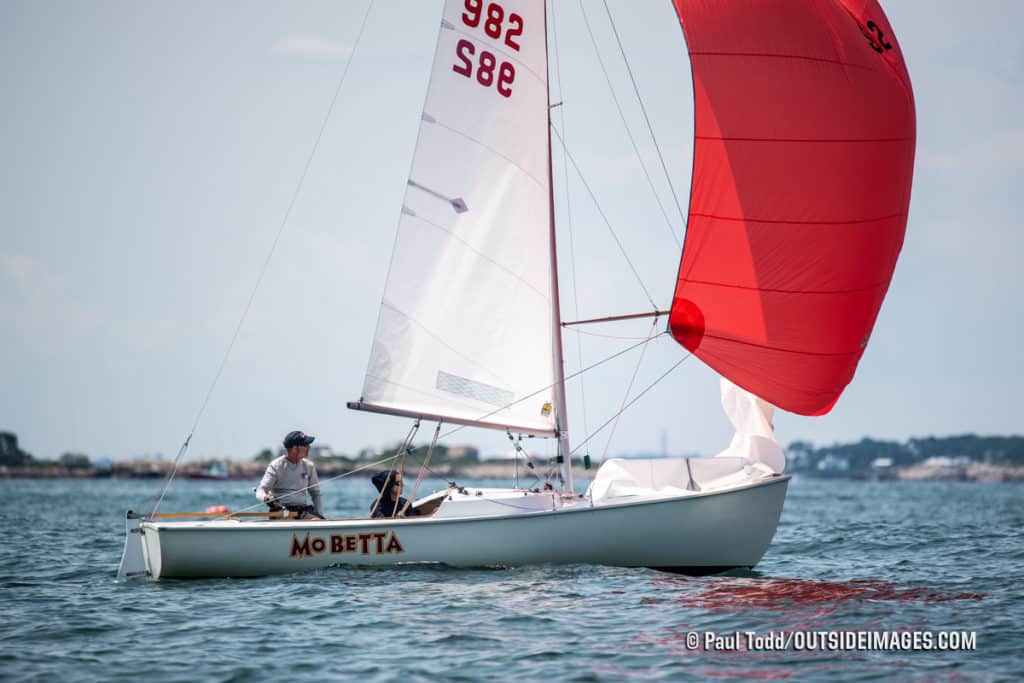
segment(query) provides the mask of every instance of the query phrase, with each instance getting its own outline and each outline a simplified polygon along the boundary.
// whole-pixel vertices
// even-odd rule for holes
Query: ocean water
[[[755,571],[692,579],[654,571],[577,565],[468,570],[439,567],[333,569],[266,578],[118,583],[114,579],[123,544],[123,510],[144,508],[156,481],[0,481],[0,607],[0,680],[54,681],[466,680],[614,681],[619,680],[1024,681],[1024,540],[1024,486],[1017,484],[858,482],[794,479],[774,542]],[[940,633],[973,634],[973,647],[950,650],[830,649],[841,636],[817,633],[861,632],[929,634],[937,648]],[[175,481],[161,510],[193,510],[220,503],[237,510],[252,504],[251,482],[205,482]],[[324,487],[330,516],[363,514],[374,495],[367,479],[345,479]],[[788,650],[771,649],[775,638],[791,633]]]

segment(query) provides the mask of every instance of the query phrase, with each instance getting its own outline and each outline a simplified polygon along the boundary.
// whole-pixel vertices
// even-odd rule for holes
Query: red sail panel
[[[903,58],[885,14],[875,0],[674,0],[688,45],[694,84],[695,145],[688,226],[669,323],[676,340],[732,382],[786,410],[809,415],[828,413],[852,377],[868,341],[903,242],[910,198],[915,142],[915,116],[912,89]]]

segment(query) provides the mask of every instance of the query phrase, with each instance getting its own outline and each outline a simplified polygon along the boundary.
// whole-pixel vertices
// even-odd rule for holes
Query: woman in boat
[[[374,475],[371,480],[379,493],[371,508],[371,518],[409,517],[418,515],[418,513],[401,494],[403,487],[403,476],[401,472],[395,471],[382,471]]]

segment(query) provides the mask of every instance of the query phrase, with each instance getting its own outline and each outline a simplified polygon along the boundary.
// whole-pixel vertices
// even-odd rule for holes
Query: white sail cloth
[[[602,464],[589,488],[589,495],[595,506],[618,499],[680,496],[742,484],[782,472],[785,466],[785,457],[774,436],[772,422],[774,407],[722,377],[721,382],[721,396],[723,408],[736,430],[729,446],[712,458],[659,458],[611,459]]]
[[[731,457],[699,458],[671,457],[667,458],[651,458],[609,459],[602,464],[588,490],[588,495],[595,506],[623,498],[649,498],[682,496],[690,494],[750,482],[752,472],[757,479],[766,475],[760,471],[754,473],[745,459]]]
[[[554,434],[553,388],[554,381],[552,290],[546,30],[543,0],[529,0],[513,3],[471,3],[449,0],[446,4],[421,125],[361,399],[355,407],[542,435]]]
[[[723,377],[720,381],[721,387],[721,398],[723,409],[735,428],[735,433],[728,448],[719,453],[715,457],[741,457],[752,463],[762,463],[776,473],[783,473],[785,466],[785,455],[775,438],[772,420],[774,413],[774,407],[762,399],[742,389]]]

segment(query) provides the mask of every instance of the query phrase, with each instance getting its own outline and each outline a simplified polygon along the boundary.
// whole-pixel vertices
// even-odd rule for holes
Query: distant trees
[[[9,432],[0,432],[0,466],[22,466],[30,464],[33,459],[32,455],[23,451],[19,448],[17,436],[13,433]]]
[[[897,467],[913,465],[932,457],[965,457],[971,460],[998,465],[1024,465],[1024,436],[980,436],[973,434],[955,436],[915,438],[903,443],[865,438],[854,444],[836,444],[816,448],[808,441],[794,441],[787,447],[787,456],[794,471],[814,471],[825,458],[829,458],[828,462],[846,461],[850,474],[869,471],[876,459],[888,459],[891,465]]]
[[[268,448],[264,448],[250,459],[254,462],[261,462],[268,463],[273,460],[275,456],[273,452]]]
[[[81,453],[67,452],[60,456],[59,461],[60,465],[70,469],[84,469],[92,467],[92,463],[87,455]]]

